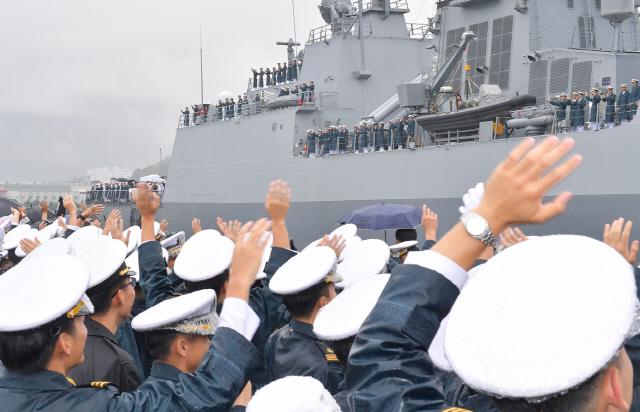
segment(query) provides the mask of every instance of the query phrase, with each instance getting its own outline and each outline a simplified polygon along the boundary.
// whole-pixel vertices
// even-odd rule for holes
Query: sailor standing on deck
[[[264,86],[264,76],[265,72],[263,68],[260,68],[260,70],[258,73],[258,84],[259,88],[263,88]]]
[[[618,96],[618,107],[620,115],[620,121],[630,121],[632,116],[631,115],[631,95],[629,92],[626,84],[621,84],[621,90]]]
[[[586,102],[584,98],[584,93],[580,92],[574,92],[573,96],[574,100],[572,100],[570,104],[570,108],[571,128],[573,132],[581,132],[584,130],[585,116],[585,110]]]
[[[565,93],[562,93],[557,101],[551,100],[550,104],[557,107],[556,112],[556,117],[558,125],[565,131],[566,125],[566,110],[570,103]]]
[[[590,126],[592,130],[599,130],[599,105],[602,100],[600,96],[597,88],[593,88],[591,91],[591,96],[586,98],[591,103],[590,116]]]
[[[606,108],[605,119],[607,123],[608,128],[613,128],[615,125],[615,113],[616,111],[615,106],[617,98],[616,94],[614,92],[614,86],[608,86],[606,94],[604,100],[606,103]]]
[[[316,138],[315,133],[313,129],[309,129],[307,132],[307,157],[315,157],[316,155]]]
[[[632,110],[631,117],[633,118],[635,115],[637,111],[638,107],[638,102],[640,99],[640,87],[638,84],[638,79],[634,79],[630,82],[632,83],[631,92],[630,90],[631,98],[631,105]]]

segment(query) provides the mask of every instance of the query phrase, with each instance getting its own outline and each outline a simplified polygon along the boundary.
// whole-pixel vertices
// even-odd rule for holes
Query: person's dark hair
[[[64,332],[72,334],[75,333],[75,327],[73,319],[63,317],[49,324],[36,329],[22,332],[8,333],[0,333],[0,360],[7,370],[20,373],[35,373],[45,370],[47,365],[51,358],[60,333]]]
[[[413,241],[417,240],[417,233],[415,229],[398,229],[395,233],[395,237],[397,242],[400,242]]]
[[[176,339],[181,336],[191,341],[198,337],[194,335],[185,334],[170,330],[160,330],[156,331],[144,332],[144,337],[145,345],[151,356],[156,360],[166,360],[170,354],[171,346]]]
[[[188,293],[190,293],[201,290],[206,289],[213,289],[216,293],[217,296],[219,296],[223,286],[228,281],[229,277],[229,270],[227,269],[221,274],[213,278],[197,282],[193,282],[185,281],[185,286]]]
[[[596,389],[603,375],[603,370],[595,375],[577,388],[571,390],[563,395],[555,397],[539,403],[533,403],[522,400],[493,399],[496,406],[500,411],[507,412],[582,412],[587,410],[595,395]]]
[[[329,297],[329,285],[324,280],[319,283],[298,293],[290,295],[282,295],[282,299],[285,306],[293,317],[307,316],[311,314],[317,302],[322,296]]]
[[[95,286],[87,291],[86,293],[94,306],[94,314],[100,315],[106,312],[111,306],[113,295],[122,287],[129,282],[129,278],[126,276],[121,276],[117,273],[100,284]]]
[[[341,365],[346,368],[349,354],[355,338],[354,336],[348,338],[336,341],[331,341],[327,342],[328,346],[333,349]]]

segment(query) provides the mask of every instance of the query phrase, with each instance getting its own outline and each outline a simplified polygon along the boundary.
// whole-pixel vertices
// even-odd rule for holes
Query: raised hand
[[[141,183],[136,186],[136,205],[139,210],[142,217],[153,218],[155,221],[155,217],[160,206],[160,199],[156,193],[149,189],[149,188],[145,183]]]
[[[550,137],[537,145],[532,138],[526,139],[513,150],[503,162],[499,164],[485,185],[485,189],[479,205],[473,210],[487,221],[492,232],[498,234],[505,230],[509,225],[535,223],[543,223],[559,215],[564,212],[572,194],[564,191],[549,203],[543,203],[544,198],[552,188],[562,181],[578,168],[582,161],[581,155],[573,155],[566,160],[560,161],[571,151],[575,143],[571,138],[561,140],[556,137]],[[483,243],[470,236],[462,223],[457,223],[431,250],[447,257],[466,270],[470,269],[486,247]]]
[[[285,221],[290,206],[291,196],[291,190],[288,185],[288,183],[278,179],[277,181],[271,182],[268,194],[265,201],[265,208],[273,221]]]
[[[227,297],[236,297],[248,301],[249,291],[255,280],[256,275],[262,261],[263,251],[266,246],[268,237],[266,233],[271,226],[271,222],[266,219],[261,219],[255,223],[249,222],[242,226],[239,232],[235,245],[234,253],[230,269],[229,283],[227,289]]]
[[[18,209],[12,208],[11,209],[11,223],[14,225],[18,225],[20,222],[20,212]]]
[[[334,252],[338,258],[339,258],[344,249],[346,245],[345,239],[341,236],[333,236],[329,237],[328,235],[324,235],[320,242],[319,242],[317,246],[323,246],[330,247]]]
[[[63,197],[63,205],[69,215],[68,224],[72,226],[79,226],[77,215],[77,209],[76,205],[71,196],[67,195]]]
[[[36,238],[32,240],[30,239],[25,238],[20,241],[20,246],[25,253],[28,254],[32,252],[34,250],[41,245],[40,241]]]
[[[500,235],[500,243],[503,248],[507,248],[528,240],[528,238],[521,229],[517,227],[513,228],[509,227],[503,231]]]
[[[421,221],[424,231],[426,240],[437,241],[438,218],[438,214],[434,212],[425,205],[422,205],[422,217]]]
[[[82,213],[83,218],[89,218],[93,216],[102,214],[103,213],[105,208],[104,205],[100,204],[94,204],[85,209]]]
[[[203,230],[202,229],[202,228],[200,219],[194,217],[191,224],[192,226],[192,230],[193,234],[195,234]]]
[[[582,163],[581,155],[574,155],[556,166],[561,159],[571,151],[575,144],[574,140],[570,138],[561,140],[553,135],[536,145],[534,138],[527,139],[517,146],[510,154],[495,170],[485,185],[485,192],[479,206],[475,211],[486,219],[494,233],[500,233],[510,224],[544,223],[563,213],[573,194],[563,191],[550,203],[543,203],[543,198],[550,190],[567,177]]]
[[[640,243],[636,239],[630,245],[629,242],[630,236],[633,225],[632,221],[625,222],[624,218],[619,218],[610,224],[606,224],[604,228],[603,242],[612,247],[620,253],[631,265],[636,266],[638,252],[640,248]]]
[[[168,220],[164,219],[163,218],[160,222],[160,232],[166,233],[167,230],[169,226],[169,224]]]
[[[218,227],[224,236],[228,237],[235,242],[238,238],[238,234],[242,226],[242,222],[238,220],[233,220],[226,222],[220,217],[217,217],[216,222]]]

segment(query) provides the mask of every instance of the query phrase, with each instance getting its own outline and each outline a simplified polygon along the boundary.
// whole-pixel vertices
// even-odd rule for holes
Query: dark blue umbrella
[[[342,218],[339,223],[350,223],[355,224],[359,229],[380,230],[405,229],[414,228],[421,223],[421,211],[415,207],[407,205],[397,204],[378,204],[355,210],[349,213]]]

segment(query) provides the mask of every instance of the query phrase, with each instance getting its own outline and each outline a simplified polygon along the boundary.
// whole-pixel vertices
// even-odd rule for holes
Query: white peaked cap
[[[416,246],[419,242],[414,240],[415,241],[409,241],[403,242],[396,244],[390,246],[389,248],[392,253],[396,253],[410,248]]]
[[[361,244],[363,240],[358,236],[353,236],[351,237],[345,238],[345,246],[341,253],[339,257],[339,262],[341,262],[345,259],[355,251],[357,251]]]
[[[469,386],[479,391],[501,397],[535,399],[556,395],[580,385],[604,368],[616,355],[627,339],[636,332],[632,329],[638,308],[633,267],[611,247],[587,237],[557,235],[534,239],[512,246],[487,262],[473,279],[469,280],[451,310],[445,334],[445,354],[456,374]]]
[[[356,236],[358,228],[355,224],[348,223],[350,224],[345,224],[340,226],[330,233],[329,237],[336,236],[341,236],[345,238]]]
[[[360,246],[339,264],[336,271],[342,280],[335,285],[340,288],[346,288],[354,284],[381,273],[385,270],[390,257],[390,251],[388,245],[383,241],[375,239],[369,239],[361,242]]]
[[[141,230],[139,226],[135,225],[130,227],[123,232],[123,237],[126,238],[128,234],[129,236],[127,247],[127,254],[131,254],[138,247],[141,236]]]
[[[88,268],[78,259],[68,255],[49,256],[22,262],[0,276],[0,332],[15,332],[24,331],[46,325],[67,313],[83,300],[85,309],[77,314],[84,314],[92,312],[93,308],[84,294],[87,288],[89,280]]]
[[[218,319],[216,313],[216,295],[214,290],[204,289],[195,292],[168,299],[150,308],[136,316],[132,321],[132,329],[139,331],[168,330],[175,330],[184,333],[209,336],[214,334],[217,327]]]
[[[18,247],[20,240],[24,239],[29,233],[32,228],[28,225],[19,225],[4,235],[4,238],[2,246],[3,249],[8,250],[16,249]]]
[[[77,244],[81,244],[91,239],[100,237],[102,234],[102,230],[92,225],[90,225],[81,228],[72,233],[67,239],[71,247],[74,248]]]
[[[311,377],[289,376],[274,381],[257,391],[250,401],[247,407],[247,412],[341,412],[340,408],[332,396],[324,387],[321,382]]]
[[[30,229],[23,235],[21,240],[27,239],[31,240],[35,240],[37,233],[38,235],[38,230],[36,229]],[[26,251],[23,250],[20,244],[18,244],[17,248],[16,246],[15,252],[16,256],[22,258],[26,256],[27,255]]]
[[[179,245],[185,242],[186,236],[184,231],[179,231],[181,232],[176,233],[160,242],[162,247],[167,248],[171,248],[171,247]]]
[[[320,246],[308,249],[289,259],[284,265],[279,268],[270,281],[269,286],[274,293],[282,295],[289,295],[298,293],[320,283],[323,279],[329,283],[338,280],[330,278],[335,267],[337,260],[335,253],[331,248],[324,246]]]
[[[48,256],[63,255],[69,255],[71,251],[69,244],[67,240],[63,238],[56,238],[42,244],[26,256],[23,261],[27,261],[32,259],[44,257]]]
[[[198,232],[185,242],[174,264],[174,271],[177,276],[184,280],[192,282],[197,282],[211,279],[221,274],[230,266],[233,255],[235,245],[229,238],[222,236],[215,230],[210,229]]]
[[[126,256],[126,245],[120,240],[116,240],[105,236],[101,236],[90,240],[80,246],[72,247],[72,254],[84,262],[89,269],[90,273],[89,289],[100,284],[116,273],[117,270],[121,267],[125,260]]]
[[[135,279],[139,281],[140,279],[139,256],[139,254],[137,250],[132,253],[126,257],[125,262],[126,266],[129,268],[132,273],[131,274]]]
[[[441,323],[439,328],[430,346],[428,352],[430,358],[435,366],[443,371],[452,372],[453,370],[445,355],[444,340],[449,317],[447,316]],[[470,270],[468,273],[470,279],[474,277],[484,265],[478,265]]]
[[[344,290],[328,304],[321,309],[316,318],[313,325],[314,332],[320,339],[337,341],[355,336],[359,331],[362,325],[376,304],[389,279],[390,274],[382,274],[353,285]]]
[[[51,224],[47,225],[44,229],[39,230],[37,238],[42,242],[46,241],[47,240],[55,238],[57,236],[59,225],[57,220],[54,220]]]
[[[157,236],[160,230],[160,223],[156,221],[154,221],[154,235]],[[137,245],[140,245],[142,242],[142,238],[141,240],[142,235],[142,231],[140,227],[140,230],[136,231],[137,235]]]

